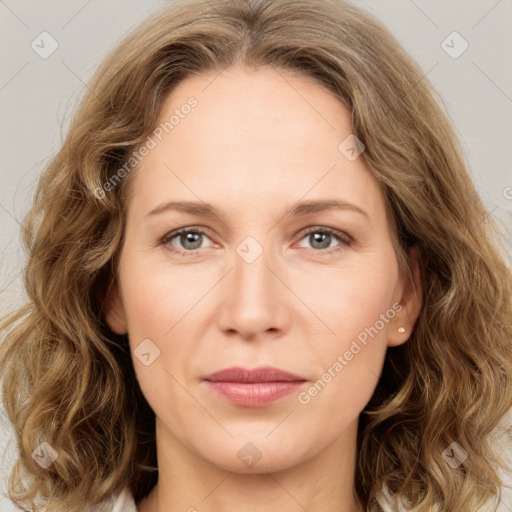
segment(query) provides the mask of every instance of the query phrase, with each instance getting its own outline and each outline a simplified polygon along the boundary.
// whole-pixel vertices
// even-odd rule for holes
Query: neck
[[[356,456],[357,421],[329,446],[311,458],[287,467],[275,469],[261,465],[259,472],[241,473],[221,468],[191,452],[157,421],[157,452],[159,472],[159,480],[152,492],[137,507],[138,512],[238,512],[249,504],[252,512],[278,511],[283,512],[355,512],[363,511],[354,494],[354,480]]]

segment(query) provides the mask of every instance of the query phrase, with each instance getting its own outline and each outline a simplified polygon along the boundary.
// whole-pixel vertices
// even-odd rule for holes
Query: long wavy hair
[[[439,104],[439,97],[417,64],[380,22],[367,12],[340,0],[182,0],[154,14],[126,37],[101,63],[72,119],[61,148],[42,172],[31,209],[22,223],[21,237],[28,256],[24,277],[27,302],[2,318],[0,366],[5,407],[13,426],[19,454],[9,479],[10,499],[27,510],[46,502],[53,511],[80,512],[129,487],[137,502],[149,493],[157,481],[154,413],[142,395],[133,368],[127,337],[113,334],[104,322],[102,310],[109,287],[114,283],[125,223],[125,213],[133,172],[118,172],[154,131],[164,98],[185,77],[241,64],[254,70],[265,65],[315,78],[351,110],[354,134],[366,145],[362,158],[383,189],[400,266],[407,269],[407,250],[413,246],[419,253],[422,295],[421,311],[408,342],[387,350],[383,372],[373,396],[360,417],[357,445],[356,493],[367,510],[381,511],[377,496],[384,487],[411,511],[473,512],[489,500],[499,500],[501,484],[498,469],[505,463],[494,448],[492,433],[512,403],[512,279],[497,228],[482,203],[468,175],[465,158],[454,131]],[[456,441],[469,456],[456,470],[445,461],[444,451]],[[44,441],[59,455],[47,468],[40,466],[32,455]]]

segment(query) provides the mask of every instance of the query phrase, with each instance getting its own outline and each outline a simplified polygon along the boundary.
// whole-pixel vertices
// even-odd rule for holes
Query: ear
[[[421,307],[422,293],[421,286],[419,252],[414,248],[410,248],[408,254],[411,270],[410,274],[407,268],[402,270],[400,276],[395,295],[395,301],[401,305],[401,309],[397,311],[395,316],[390,323],[388,334],[388,346],[397,346],[406,342],[409,338],[419,315]],[[399,329],[405,331],[400,333]]]
[[[109,327],[114,333],[122,335],[128,333],[126,316],[120,293],[117,279],[114,279],[112,286],[107,290],[103,308],[105,321]]]

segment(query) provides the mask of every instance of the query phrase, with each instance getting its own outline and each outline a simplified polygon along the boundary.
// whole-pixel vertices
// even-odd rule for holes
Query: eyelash
[[[208,236],[201,228],[187,227],[173,231],[167,234],[160,240],[160,244],[167,247],[166,248],[171,252],[180,256],[199,256],[199,249],[185,251],[185,250],[176,249],[169,245],[169,242],[178,236],[193,233]],[[328,227],[320,226],[313,226],[306,229],[300,240],[313,233],[324,233],[332,236],[347,246],[351,246],[354,240],[351,236],[346,233]],[[329,255],[341,249],[336,248],[319,250],[311,249],[312,251]]]

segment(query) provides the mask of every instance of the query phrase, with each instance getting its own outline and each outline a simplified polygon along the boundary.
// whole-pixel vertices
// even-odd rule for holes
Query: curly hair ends
[[[45,504],[54,511],[79,512],[129,487],[138,502],[156,484],[155,416],[141,392],[136,379],[126,336],[114,335],[101,317],[106,294],[115,279],[132,173],[119,170],[155,128],[163,100],[173,87],[189,75],[220,70],[238,63],[255,69],[266,65],[316,79],[351,110],[354,132],[365,145],[364,159],[381,186],[389,210],[399,262],[406,267],[406,249],[416,246],[420,258],[423,305],[409,342],[387,351],[383,373],[373,396],[359,421],[356,491],[367,510],[382,510],[376,499],[384,486],[413,511],[472,512],[501,493],[498,468],[505,466],[493,444],[493,430],[512,403],[512,276],[503,256],[497,228],[488,215],[468,175],[458,141],[422,71],[381,23],[368,13],[340,0],[181,0],[149,18],[119,44],[101,64],[75,114],[62,147],[41,175],[32,208],[23,221],[21,235],[28,257],[24,278],[28,302],[2,319],[0,365],[5,406],[16,437],[19,455],[9,481],[11,500],[28,511]],[[443,460],[443,451],[456,440],[470,456],[457,470]],[[41,442],[47,442],[59,455],[49,467],[43,469],[31,456]]]

